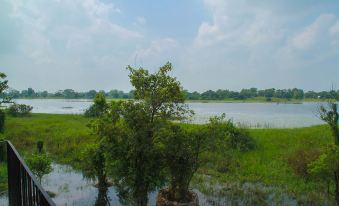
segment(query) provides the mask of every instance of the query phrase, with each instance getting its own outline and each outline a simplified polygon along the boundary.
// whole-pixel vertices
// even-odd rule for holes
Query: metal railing
[[[7,150],[7,157],[8,179],[8,198],[10,206],[55,206],[55,204],[36,179],[15,148],[10,141],[4,141],[1,143],[5,143]]]

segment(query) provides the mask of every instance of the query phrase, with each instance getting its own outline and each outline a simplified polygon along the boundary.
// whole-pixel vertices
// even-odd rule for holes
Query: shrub
[[[306,179],[310,177],[310,174],[308,170],[308,165],[312,162],[316,160],[319,156],[320,155],[320,151],[317,149],[312,149],[300,148],[297,150],[288,157],[287,160],[290,167],[291,167],[295,174]]]
[[[53,169],[51,163],[52,165],[52,162],[50,158],[45,154],[33,154],[26,159],[28,165],[31,171],[35,174],[41,184],[41,180],[43,176],[50,173]]]
[[[94,101],[94,105],[93,103],[88,109],[87,108],[84,114],[87,117],[98,117],[105,113],[108,107],[108,105],[106,101],[105,95],[102,93],[97,93],[93,101]]]
[[[232,120],[225,120],[225,114],[224,114],[219,117],[212,117],[208,125],[209,132],[211,137],[216,141],[214,144],[219,147],[222,145],[226,145],[229,148],[238,150],[243,151],[248,151],[254,149],[255,149],[256,145],[255,141],[249,134],[246,130],[241,128],[237,128],[234,124]],[[226,149],[228,148],[224,148],[222,149]]]
[[[14,116],[12,117],[24,116],[28,116],[30,115],[33,108],[32,106],[23,104],[17,104],[15,103],[11,105],[8,110],[9,115]]]
[[[233,149],[237,149],[241,151],[247,151],[255,149],[256,145],[254,140],[245,129],[238,128],[234,128],[230,131],[229,132],[228,145]]]

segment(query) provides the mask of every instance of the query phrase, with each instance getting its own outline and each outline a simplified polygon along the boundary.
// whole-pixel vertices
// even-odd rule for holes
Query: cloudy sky
[[[248,0],[119,0],[0,0],[0,70],[8,75],[11,87],[20,90],[29,87],[39,90],[55,91],[59,89],[73,88],[78,91],[85,91],[91,89],[119,89],[127,91],[131,88],[125,67],[129,65],[146,68],[153,71],[166,62],[171,61],[174,67],[173,75],[177,77],[186,89],[201,91],[220,88],[236,90],[249,87],[268,88],[289,88],[296,87],[308,90],[328,90],[333,85],[339,89],[339,0],[320,0],[262,0],[258,1]]]

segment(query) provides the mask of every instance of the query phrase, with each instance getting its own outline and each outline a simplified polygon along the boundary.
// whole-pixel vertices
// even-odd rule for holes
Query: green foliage
[[[313,175],[317,177],[326,181],[334,181],[334,180],[333,176],[335,172],[339,174],[339,147],[335,146],[330,146],[324,153],[319,156],[316,160],[309,164],[309,172]]]
[[[333,184],[335,189],[334,190],[334,198],[336,202],[336,205],[339,205],[339,147],[334,145],[332,145],[321,155],[320,155],[318,159],[313,162],[309,164],[309,172],[316,177],[330,184]]]
[[[106,112],[108,105],[106,101],[105,95],[101,92],[96,94],[93,101],[94,101],[94,104],[89,107],[85,112],[84,115],[87,117],[97,117],[101,116]]]
[[[215,143],[216,146],[221,145],[228,146],[228,148],[221,148],[224,150],[231,149],[235,149],[241,151],[247,151],[255,149],[256,145],[254,140],[245,129],[238,128],[233,124],[232,120],[225,120],[226,117],[224,113],[220,116],[211,117],[208,125],[209,135],[214,139]],[[222,142],[224,141],[227,143],[226,145]]]
[[[320,116],[320,118],[324,121],[330,126],[334,140],[334,142],[338,147],[339,145],[339,133],[338,122],[339,118],[338,109],[338,105],[335,103],[329,103],[328,108],[328,109],[323,106],[320,106],[319,110]]]
[[[308,169],[308,165],[319,157],[320,153],[319,149],[313,148],[305,148],[303,147],[299,149],[290,154],[287,159],[289,165],[293,170],[295,174],[306,179],[308,179],[310,176]]]
[[[103,188],[108,186],[107,176],[106,169],[106,160],[104,147],[103,145],[99,143],[99,144],[88,145],[84,150],[82,154],[82,170],[85,177],[94,180],[98,179],[98,186],[99,188]]]
[[[52,171],[52,167],[51,165],[52,161],[51,160],[47,155],[48,154],[32,154],[31,156],[27,157],[26,161],[30,169],[33,173],[39,179],[40,183],[43,176],[50,173]]]
[[[180,84],[175,78],[168,75],[172,68],[172,64],[168,63],[160,68],[158,72],[151,74],[143,68],[137,69],[128,66],[130,80],[135,89],[133,93],[136,101],[112,102],[106,115],[97,120],[95,124],[92,126],[100,138],[105,141],[109,152],[110,172],[119,186],[132,193],[137,205],[147,205],[148,199],[148,193],[161,186],[164,179],[162,170],[163,164],[160,153],[154,145],[156,132],[163,127],[164,123],[170,120],[176,120],[185,118],[190,112],[184,102],[184,93]]]
[[[189,185],[194,174],[198,170],[199,164],[199,157],[201,153],[207,149],[207,143],[208,137],[205,128],[197,129],[185,129],[178,125],[174,124],[169,124],[168,126],[161,129],[156,135],[157,142],[157,146],[162,153],[162,155],[164,158],[165,164],[169,171],[171,178],[170,177],[169,199],[175,201],[179,202],[183,202],[190,201],[185,198],[189,191]]]
[[[4,97],[4,93],[7,88],[8,90],[8,80],[3,80],[7,77],[5,73],[0,72],[0,95],[2,98],[2,100],[0,102],[0,107],[3,102],[4,103],[11,101],[10,100],[10,98],[6,97]],[[0,133],[2,133],[4,132],[5,122],[5,112],[0,108]]]
[[[331,134],[326,125],[316,126],[303,128],[283,129],[249,129],[247,130],[256,143],[256,149],[245,152],[241,152],[237,150],[228,150],[223,151],[216,149],[212,149],[201,154],[200,159],[200,166],[193,180],[202,175],[222,184],[226,182],[261,182],[266,185],[281,187],[289,193],[293,193],[298,200],[312,198],[315,205],[325,205],[320,202],[326,197],[327,184],[322,181],[316,180],[312,178],[307,181],[296,175],[287,163],[286,159],[297,150],[306,145],[309,148],[318,148],[322,150],[329,144],[333,142]],[[90,120],[82,115],[38,114],[33,114],[28,118],[7,118],[5,136],[9,138],[19,152],[25,156],[35,151],[36,147],[36,143],[39,139],[44,141],[44,146],[48,151],[51,158],[55,161],[62,164],[70,164],[73,168],[80,169],[81,158],[81,153],[87,145],[96,144],[98,138],[91,134],[91,130],[86,126]],[[108,164],[111,173],[108,174],[110,178],[114,176],[113,170],[117,168],[118,162],[111,159],[116,158],[109,155]],[[120,122],[116,124],[105,124],[106,131],[112,131],[112,137],[115,136],[114,131],[118,133],[115,135],[121,137],[116,139],[122,141],[123,136],[117,135],[120,131],[108,129],[123,123]],[[197,125],[181,124],[182,127],[190,129],[205,127],[205,125]],[[0,176],[0,185],[8,186],[6,176]],[[123,152],[129,148],[127,144],[121,148],[115,146],[114,148]],[[220,148],[229,148],[225,141],[219,141]],[[127,193],[120,193],[125,197],[132,197]],[[217,172],[223,170],[223,165],[226,172]],[[4,172],[6,169],[6,165],[4,165]],[[110,115],[109,121],[113,115]],[[120,191],[127,189],[123,188]]]
[[[15,103],[11,105],[8,109],[8,114],[14,117],[18,117],[19,116],[23,117],[24,116],[28,116],[30,115],[33,108],[32,106],[23,104],[17,104]]]

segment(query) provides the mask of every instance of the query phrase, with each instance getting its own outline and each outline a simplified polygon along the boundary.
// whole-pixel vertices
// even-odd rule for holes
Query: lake
[[[81,172],[75,170],[70,166],[52,163],[53,171],[49,174],[43,177],[42,185],[45,190],[52,193],[56,196],[52,198],[56,205],[89,206],[95,205],[100,206],[112,205],[119,206],[129,206],[133,204],[123,199],[119,198],[118,192],[114,186],[110,187],[106,190],[100,192],[94,185],[94,183],[83,178],[83,176]],[[241,206],[254,205],[260,200],[265,205],[279,205],[279,203],[283,203],[285,205],[297,206],[298,204],[296,199],[281,188],[271,187],[258,183],[241,183],[210,184],[207,176],[205,181],[201,182],[197,185],[193,185],[193,189],[198,195],[200,206],[216,206],[237,205]],[[149,206],[155,206],[157,192],[153,192],[149,194]],[[7,194],[0,194],[0,206],[8,206],[8,198]],[[204,193],[199,191],[204,189]]]
[[[195,116],[191,121],[194,123],[206,123],[211,116],[218,115],[225,113],[227,118],[233,119],[233,121],[247,127],[269,127],[280,128],[303,127],[315,125],[324,123],[317,117],[317,109],[321,103],[284,104],[270,103],[188,103],[190,108],[195,111]],[[92,100],[78,99],[18,99],[14,101],[21,104],[25,104],[33,106],[33,113],[39,113],[66,114],[81,114],[92,104]]]

